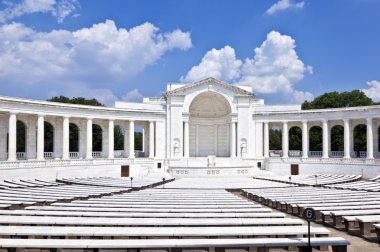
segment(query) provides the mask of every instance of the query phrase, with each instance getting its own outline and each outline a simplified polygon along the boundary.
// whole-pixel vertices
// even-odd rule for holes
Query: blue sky
[[[380,101],[380,0],[269,0],[167,1],[65,0],[29,0],[11,1],[7,0],[0,3],[0,95],[41,99],[47,99],[54,95],[94,97],[111,106],[114,100],[138,101],[143,96],[160,96],[165,89],[168,82],[190,82],[210,76],[232,83],[251,85],[258,98],[265,98],[266,103],[298,103],[330,91],[347,91],[360,88],[376,101]]]

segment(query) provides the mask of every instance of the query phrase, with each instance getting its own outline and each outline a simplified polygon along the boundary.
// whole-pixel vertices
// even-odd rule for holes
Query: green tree
[[[280,129],[272,129],[272,127],[269,131],[269,149],[272,150],[281,150],[282,148],[282,130]]]
[[[297,127],[292,127],[289,131],[289,150],[302,150],[302,132],[301,128]]]
[[[78,104],[82,105],[99,106],[106,106],[95,99],[96,98],[91,99],[87,99],[83,97],[78,97],[70,98],[63,96],[56,96],[49,99],[47,101],[63,103]]]
[[[311,102],[305,101],[302,105],[303,110],[315,109],[336,108],[349,107],[364,106],[375,105],[371,98],[367,97],[363,91],[359,90],[354,90],[350,92],[344,92],[340,93],[336,92],[331,92],[323,94],[317,97]]]

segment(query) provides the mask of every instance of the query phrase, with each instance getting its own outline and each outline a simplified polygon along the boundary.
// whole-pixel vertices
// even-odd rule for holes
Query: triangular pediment
[[[168,96],[180,96],[188,94],[189,90],[195,89],[200,86],[210,85],[214,85],[224,89],[232,91],[236,96],[243,96],[256,97],[253,93],[241,88],[227,83],[216,79],[211,77],[189,84],[183,86],[170,91],[168,91],[163,95]]]

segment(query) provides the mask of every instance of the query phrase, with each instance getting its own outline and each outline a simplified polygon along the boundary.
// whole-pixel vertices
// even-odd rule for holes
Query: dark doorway
[[[129,165],[122,165],[121,168],[121,177],[129,177]]]
[[[291,175],[299,175],[299,165],[297,164],[291,164]]]

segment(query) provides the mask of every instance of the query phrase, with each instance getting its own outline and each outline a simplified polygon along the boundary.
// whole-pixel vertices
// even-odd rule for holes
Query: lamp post
[[[165,178],[162,178],[163,184],[163,190],[165,187],[164,188],[165,183]]]
[[[132,185],[133,177],[130,177],[130,186],[132,189]]]

